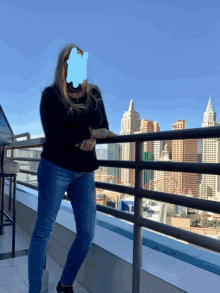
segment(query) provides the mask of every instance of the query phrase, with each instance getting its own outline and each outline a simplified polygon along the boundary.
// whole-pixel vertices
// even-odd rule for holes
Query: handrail
[[[219,213],[220,209],[220,203],[197,198],[190,198],[185,196],[177,195],[161,192],[146,190],[141,188],[142,174],[142,169],[158,170],[162,170],[178,172],[199,173],[220,175],[220,164],[206,163],[159,162],[145,161],[141,159],[143,148],[142,141],[185,139],[197,139],[220,138],[220,126],[201,128],[157,132],[124,135],[107,138],[97,139],[96,144],[136,142],[135,162],[129,161],[98,160],[100,166],[127,168],[135,168],[135,188],[106,183],[94,182],[97,188],[105,189],[135,196],[134,215],[105,206],[97,204],[97,210],[103,213],[134,223],[133,260],[132,293],[140,293],[140,269],[142,265],[142,251],[143,227],[183,240],[196,245],[220,253],[219,241],[206,236],[201,235],[151,220],[143,218],[143,198],[152,199],[158,201],[164,202],[215,213]],[[29,139],[25,141],[20,141],[14,142],[5,147],[8,149],[16,149],[36,147],[42,147],[46,140],[45,138],[39,138],[35,139]],[[6,159],[32,161],[39,162],[40,158],[7,157]],[[17,180],[17,183],[38,190],[36,186]],[[37,172],[24,170],[20,170],[20,172],[37,175]],[[68,200],[68,196],[63,198]]]

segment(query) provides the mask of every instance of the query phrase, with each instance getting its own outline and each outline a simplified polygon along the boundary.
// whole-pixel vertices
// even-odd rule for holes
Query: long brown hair
[[[97,103],[98,102],[100,101],[100,95],[98,95],[99,97],[98,99],[94,93],[101,93],[99,89],[96,85],[87,82],[88,77],[81,85],[83,94],[83,96],[86,92],[87,96],[87,100],[85,105],[83,104],[76,104],[67,96],[72,94],[67,91],[67,85],[65,76],[64,63],[64,62],[74,46],[78,50],[83,54],[84,53],[82,49],[75,44],[71,43],[62,48],[58,56],[57,63],[54,75],[54,80],[52,84],[49,86],[58,88],[60,93],[61,99],[68,110],[72,113],[74,108],[77,112],[81,110],[78,109],[81,109],[88,110],[88,107],[91,101],[91,95]],[[87,66],[87,76],[88,74],[88,64]],[[93,89],[97,89],[94,92]]]

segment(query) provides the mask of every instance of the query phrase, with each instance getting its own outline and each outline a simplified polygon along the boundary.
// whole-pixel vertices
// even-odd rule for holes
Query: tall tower
[[[133,100],[131,100],[129,110],[123,114],[122,124],[121,135],[132,134],[144,133],[155,132],[160,131],[159,127],[158,122],[152,121],[145,119],[140,120],[140,117],[138,113],[134,111],[134,105]],[[159,155],[162,149],[163,141],[147,141],[143,143],[143,155],[142,157],[143,161],[150,161],[159,159]],[[121,160],[126,160],[135,161],[135,143],[121,143]],[[135,169],[126,169],[121,168],[121,182],[129,182],[131,187],[135,185]],[[143,170],[143,184],[147,184],[151,180],[152,180],[155,172],[154,170]]]
[[[163,141],[144,141],[143,144],[143,151],[142,160],[146,162],[149,161],[158,161],[162,150]],[[161,131],[159,125],[157,121],[150,121],[146,119],[142,119],[141,122],[140,130],[139,132],[135,132],[134,134],[143,133],[149,133]],[[148,189],[152,187],[152,183],[154,180],[155,175],[157,171],[158,170],[153,170],[143,169],[142,176],[142,181],[143,187],[144,189]],[[134,145],[133,152],[133,156],[135,160],[135,147]],[[135,182],[135,172],[133,172],[133,182]],[[149,203],[150,200],[146,200],[144,201]]]
[[[172,193],[173,188],[172,173],[171,171],[157,170],[156,170],[154,178],[154,183],[155,181],[154,187],[154,191],[170,193]],[[162,161],[167,162],[171,161],[170,157],[170,153],[168,149],[168,145],[169,144],[165,143],[164,147],[161,153],[161,155],[158,161]]]
[[[183,140],[173,140],[172,151],[172,161],[175,162],[180,162],[197,163],[198,161],[198,139],[185,139]],[[177,183],[179,189],[178,194],[183,195],[187,195],[189,194],[195,197],[198,197],[197,190],[197,185],[198,177],[197,173],[176,172],[172,172],[172,177]],[[173,126],[173,130],[187,129],[186,128],[186,121],[184,120],[177,120],[177,121]],[[179,209],[178,205],[176,211],[178,214],[178,207]]]
[[[199,194],[200,198],[205,199],[219,199],[218,193],[219,189],[219,177],[218,175],[206,174],[202,174],[202,179],[201,183],[199,187]],[[202,160],[203,163],[219,163],[220,161],[220,138],[206,138],[208,139],[203,139],[203,143]],[[211,127],[220,125],[220,124],[216,122],[216,113],[214,110],[213,103],[212,105],[211,94],[210,96],[204,117],[202,125],[202,127]]]
[[[126,111],[123,115],[123,117],[121,125],[121,135],[125,135],[134,134],[134,132],[136,132],[140,130],[140,118],[139,113],[135,112],[134,107],[134,103],[131,99],[128,111]],[[133,155],[133,151],[135,143],[120,143],[121,145],[121,160],[131,161],[135,161],[135,157]],[[120,175],[121,179],[122,182],[126,182],[126,185],[134,186],[133,175],[135,171],[135,170],[127,168],[120,168],[121,176]]]

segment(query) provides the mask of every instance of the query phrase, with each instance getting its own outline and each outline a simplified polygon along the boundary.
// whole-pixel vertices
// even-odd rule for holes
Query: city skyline
[[[96,146],[95,146],[97,150],[100,149],[106,149],[107,151],[108,147],[108,144],[96,144]],[[200,140],[198,143],[198,153],[202,153],[202,143]],[[32,138],[37,138],[42,136],[43,135],[44,136],[43,132],[42,135],[36,135],[32,135]],[[210,95],[206,109],[206,111],[210,100],[212,101],[211,97],[211,93]],[[145,119],[147,118],[142,118]],[[172,130],[171,128],[170,130]],[[186,122],[187,124],[187,121]]]
[[[72,187],[77,186],[78,197],[82,198],[80,188],[87,185],[79,177],[55,168],[56,165],[68,169],[86,169],[89,165],[83,154],[76,155],[63,141],[56,150],[58,132],[54,134],[55,141],[48,148],[48,160],[55,164],[53,168],[55,176],[51,176],[47,170],[39,169],[44,139],[33,140],[45,136],[40,115],[40,105],[43,89],[52,84],[59,54],[66,45],[73,43],[88,54],[88,82],[97,85],[101,92],[110,131],[120,135],[169,131],[217,126],[220,112],[219,94],[220,64],[219,58],[220,40],[220,2],[154,1],[76,1],[41,1],[13,1],[1,3],[0,16],[1,33],[0,48],[1,69],[0,116],[0,131],[6,131],[7,135],[12,130],[14,135],[30,133],[30,142],[15,143],[13,151],[5,150],[6,161],[3,165],[3,174],[17,171],[15,185],[5,178],[3,210],[14,220],[3,229],[1,258],[1,289],[10,292],[23,292],[27,290],[30,273],[29,245],[35,219],[46,205],[39,206],[41,195],[43,200],[49,196],[55,202],[47,210],[57,209],[58,200],[53,199],[60,187],[60,205],[51,239],[48,243],[47,260],[42,281],[42,291],[53,289],[61,268],[65,266],[67,251],[79,231],[76,211],[73,207]],[[207,292],[211,288],[218,293],[219,262],[218,243],[220,239],[220,215],[216,213],[220,198],[220,175],[193,173],[191,169],[199,163],[220,164],[220,138],[186,139],[174,139],[170,134],[170,140],[143,141],[140,157],[146,163],[145,168],[151,168],[147,162],[154,161],[151,165],[159,165],[163,170],[144,169],[137,173],[137,163],[132,169],[123,161],[136,162],[135,143],[113,143],[96,145],[96,160],[121,161],[118,167],[100,166],[94,171],[95,190],[93,203],[96,198],[97,210],[93,247],[77,276],[76,290],[102,292],[106,287],[112,292],[125,292],[136,291],[139,283],[140,291],[183,292]],[[15,255],[11,254],[11,239],[14,243]],[[59,108],[51,113],[57,118],[60,112]],[[178,171],[180,164],[189,168]],[[49,129],[47,114],[44,125]],[[78,218],[89,214],[82,211]],[[214,205],[214,213],[199,208],[209,210]],[[57,179],[57,172],[65,174]],[[28,139],[27,135],[16,141]],[[144,226],[140,229],[140,218]],[[167,166],[174,166],[171,172]],[[75,138],[64,136],[70,140]],[[141,187],[146,191],[140,192]]]

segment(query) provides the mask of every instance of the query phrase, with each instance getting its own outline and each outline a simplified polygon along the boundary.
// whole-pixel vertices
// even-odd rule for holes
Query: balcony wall
[[[219,268],[218,264],[220,260],[219,255],[215,253],[187,245],[146,229],[143,229],[143,235],[145,242],[143,246],[143,258],[140,278],[141,288],[141,293],[157,293],[198,292],[202,293],[209,292],[210,288],[215,292],[219,292],[220,288],[220,277],[216,273]],[[110,217],[97,211],[97,223],[93,245],[88,254],[76,278],[79,283],[90,292],[121,293],[127,293],[132,291],[132,270],[133,248],[133,238],[131,237],[133,230],[133,225],[116,218]],[[65,264],[67,255],[76,234],[76,230],[74,217],[70,204],[68,212],[68,204],[63,202],[57,217],[53,232],[48,244],[47,251],[63,268]],[[17,224],[31,237],[35,226],[37,206],[37,197],[30,193],[24,191],[18,183],[16,192]],[[5,212],[12,217],[13,208],[8,212],[9,188],[8,180],[5,185]],[[184,251],[185,257],[181,259],[180,255]],[[201,269],[201,260],[204,265]],[[194,257],[194,262],[192,265],[192,257]],[[11,245],[8,251],[11,252]],[[202,255],[205,259],[200,259]],[[211,271],[215,266],[215,270]]]

